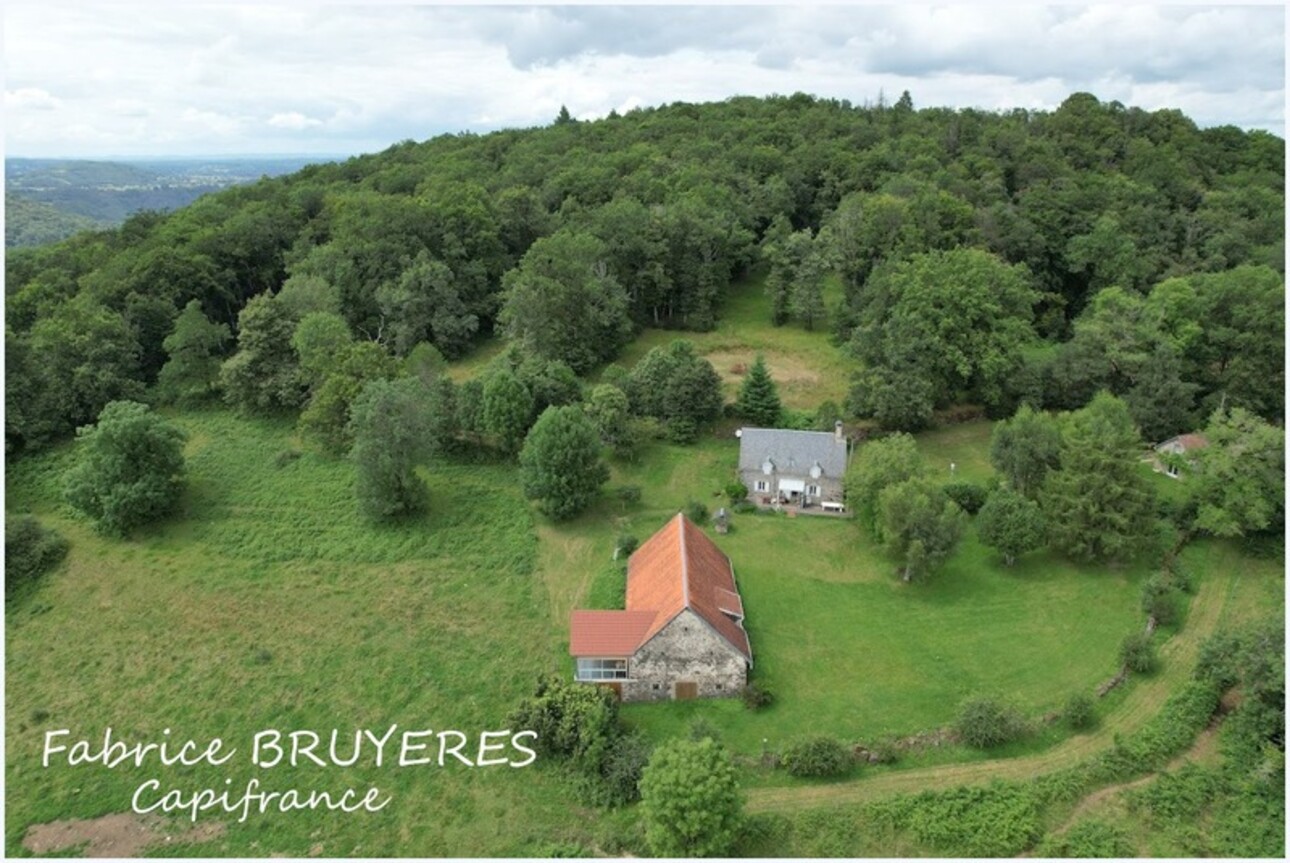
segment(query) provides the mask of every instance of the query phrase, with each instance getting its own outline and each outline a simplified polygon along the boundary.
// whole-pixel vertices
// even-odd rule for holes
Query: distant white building
[[[838,422],[833,433],[779,429],[744,428],[740,430],[739,478],[748,489],[749,500],[761,506],[787,506],[820,511],[842,511],[844,498],[843,483],[848,462],[849,450],[842,423]]]

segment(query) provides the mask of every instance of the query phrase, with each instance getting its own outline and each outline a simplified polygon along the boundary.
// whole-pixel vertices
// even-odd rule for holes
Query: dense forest
[[[776,322],[827,327],[858,361],[848,412],[893,429],[917,429],[948,405],[974,404],[1001,418],[1021,404],[1073,410],[1104,389],[1124,398],[1148,440],[1191,430],[1219,405],[1241,406],[1278,423],[1283,415],[1284,144],[1274,135],[1225,127],[1201,129],[1177,110],[1145,111],[1075,93],[1053,112],[916,109],[907,93],[893,104],[857,105],[803,95],[662,106],[580,123],[564,113],[548,128],[444,136],[215,193],[171,214],[139,213],[114,230],[83,233],[53,246],[13,251],[6,258],[6,452],[42,447],[95,420],[104,404],[153,394],[166,365],[188,356],[167,375],[189,396],[216,393],[247,410],[343,411],[359,385],[397,360],[458,357],[495,332],[513,341],[512,370],[536,361],[556,388],[609,362],[641,326],[699,330],[714,327],[725,287],[754,269],[765,272]],[[351,338],[366,347],[343,354],[349,372],[322,362]],[[823,285],[840,279],[844,301],[828,308]],[[333,401],[319,397],[333,377]]]

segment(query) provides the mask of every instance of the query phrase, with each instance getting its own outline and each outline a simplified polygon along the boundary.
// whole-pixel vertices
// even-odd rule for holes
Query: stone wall
[[[747,662],[741,653],[691,610],[686,609],[637,652],[629,662],[629,680],[623,681],[622,696],[624,701],[671,700],[676,682],[693,682],[697,684],[699,697],[731,697],[739,695],[747,680]]]

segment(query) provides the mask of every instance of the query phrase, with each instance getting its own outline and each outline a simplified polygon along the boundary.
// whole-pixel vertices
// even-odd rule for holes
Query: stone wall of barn
[[[624,701],[666,700],[674,697],[677,682],[697,684],[697,697],[733,697],[739,695],[747,680],[747,663],[744,657],[709,625],[687,608],[637,652],[629,662],[629,680],[623,681],[622,696]]]

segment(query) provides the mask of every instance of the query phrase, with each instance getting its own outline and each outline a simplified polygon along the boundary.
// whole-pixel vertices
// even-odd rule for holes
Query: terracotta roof
[[[576,656],[629,656],[661,630],[683,609],[690,608],[751,661],[751,648],[744,628],[722,611],[729,610],[742,616],[742,604],[738,595],[730,560],[707,535],[683,514],[679,514],[636,550],[628,560],[626,611],[573,611],[570,653]],[[611,646],[615,652],[604,652]]]
[[[1156,448],[1158,451],[1164,449],[1175,443],[1178,445],[1182,452],[1188,452],[1206,447],[1209,444],[1207,438],[1202,433],[1187,433],[1170,438],[1160,443]]]
[[[651,611],[618,611],[576,610],[572,612],[571,627],[570,654],[574,656],[591,656],[613,658],[631,656],[640,645],[658,613]]]

